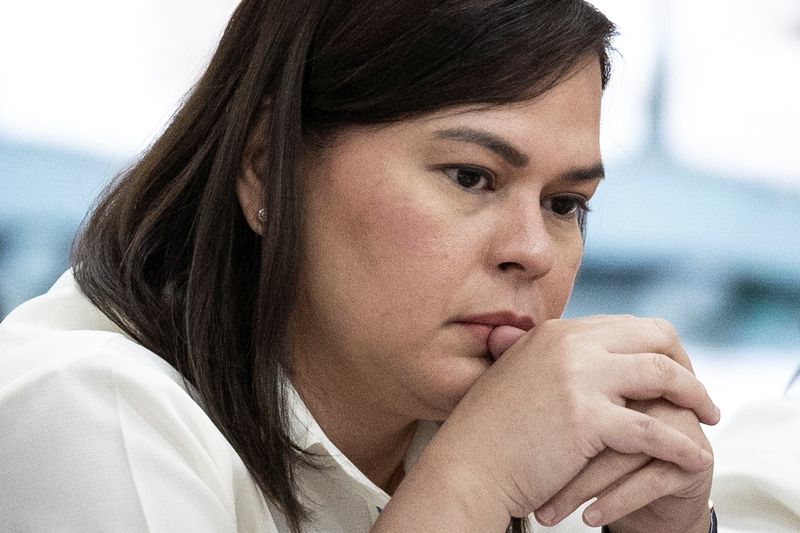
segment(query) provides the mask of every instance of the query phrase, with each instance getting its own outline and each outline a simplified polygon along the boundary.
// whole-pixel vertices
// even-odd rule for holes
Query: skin
[[[549,325],[563,313],[579,267],[583,246],[576,214],[595,192],[601,180],[599,138],[601,86],[598,62],[589,61],[544,95],[531,101],[491,108],[458,108],[385,126],[350,128],[306,158],[300,171],[305,188],[304,256],[300,276],[300,299],[289,321],[294,350],[292,381],[325,433],[366,476],[390,493],[400,490],[380,519],[390,531],[393,517],[411,528],[402,508],[415,509],[419,518],[426,503],[414,498],[438,490],[457,503],[461,494],[481,494],[480,505],[464,500],[465,506],[480,510],[480,518],[466,517],[471,528],[485,518],[490,529],[506,522],[511,514],[532,512],[553,497],[561,513],[599,484],[604,488],[640,467],[651,455],[639,455],[639,463],[615,468],[601,461],[606,442],[589,451],[564,447],[564,455],[549,463],[572,466],[567,477],[545,474],[546,465],[520,465],[516,470],[537,471],[554,481],[550,491],[507,498],[507,478],[488,484],[474,475],[480,454],[474,428],[493,424],[502,405],[490,410],[474,398],[507,390],[513,403],[529,382],[517,387],[507,378],[540,368],[545,376],[547,360],[539,364],[534,353],[563,330]],[[504,356],[494,364],[486,335],[459,322],[466,316],[504,310],[530,317],[538,327],[502,340]],[[246,217],[256,232],[261,169],[256,130],[236,188]],[[448,420],[420,462],[406,481],[401,464],[419,419]],[[641,326],[631,320],[600,319],[562,327],[591,331],[597,338],[616,339]],[[666,391],[679,406],[709,412],[707,397],[688,385],[692,378],[680,374],[683,391]],[[494,435],[527,429],[524,421],[508,411],[510,427],[496,427]],[[476,131],[514,147],[515,154],[477,141]],[[587,482],[577,474],[595,456],[600,465]],[[684,356],[675,345],[661,342],[670,364]],[[559,427],[566,417],[555,403],[546,415]],[[664,396],[664,389],[655,390],[627,392],[642,399]],[[662,448],[688,449],[689,443],[672,439],[663,438]],[[650,337],[622,351],[651,352]],[[498,442],[512,458],[533,446],[528,441],[516,449]],[[622,393],[609,389],[610,403],[625,404]],[[562,392],[540,387],[551,403]],[[439,512],[451,527],[463,519]],[[455,477],[440,480],[430,472],[450,471]],[[570,359],[553,355],[554,367]],[[554,340],[552,354],[566,349]],[[467,464],[452,456],[457,456],[477,458]],[[487,458],[486,473],[498,470]],[[574,382],[581,391],[592,387]],[[547,427],[529,428],[538,434]],[[682,458],[660,457],[677,463]]]
[[[444,420],[487,367],[486,346],[453,320],[466,315],[504,309],[531,316],[538,323],[563,313],[582,256],[582,242],[575,216],[559,217],[542,205],[551,197],[577,195],[588,200],[598,186],[599,177],[578,183],[560,179],[560,175],[579,168],[591,168],[599,164],[599,96],[591,77],[578,75],[548,97],[531,103],[490,110],[462,110],[384,128],[348,131],[322,153],[308,161],[304,172],[308,185],[308,238],[300,304],[294,319],[297,333],[297,385],[313,412],[322,414],[323,426],[363,470],[385,486],[384,479],[400,462],[418,419]],[[489,150],[468,142],[437,139],[437,132],[465,127],[488,131],[525,151],[529,164],[519,169]],[[484,167],[496,176],[495,190],[461,188],[441,166],[468,165]],[[497,267],[505,262],[513,266],[504,270]],[[380,444],[363,449],[363,442]],[[551,134],[567,130],[568,137]],[[590,90],[594,98],[582,98]]]

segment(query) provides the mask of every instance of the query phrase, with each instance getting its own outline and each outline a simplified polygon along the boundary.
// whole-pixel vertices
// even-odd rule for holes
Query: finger
[[[554,525],[572,513],[585,502],[597,496],[615,484],[620,482],[629,474],[639,469],[652,460],[649,456],[642,454],[623,454],[607,448],[597,456],[574,478],[534,514],[543,525],[550,526]]]
[[[487,343],[493,358],[496,360],[522,336],[527,332],[525,330],[511,326],[503,325],[494,328],[490,333]]]
[[[689,485],[697,484],[696,476],[689,475],[675,465],[658,461],[653,461],[642,469],[634,473],[617,486],[600,495],[598,499],[585,509],[583,514],[584,522],[593,527],[613,522],[663,497],[675,494]]]
[[[599,418],[599,430],[605,445],[621,453],[636,454],[640,453],[675,464],[688,471],[702,471],[710,467],[713,462],[713,456],[686,434],[653,417],[620,406],[610,406],[608,415]]]
[[[710,397],[704,385],[697,379],[693,373],[665,355],[657,353],[637,354],[619,357],[617,363],[622,365],[622,371],[615,374],[616,380],[615,387],[625,398],[633,400],[645,400],[657,398],[663,398],[678,406],[693,410],[703,423],[713,425],[719,423],[720,411]]]
[[[621,483],[627,475],[637,470],[653,459],[643,454],[623,454],[611,449],[606,449],[591,460],[582,471],[547,502],[550,506],[550,515],[555,522],[549,523],[541,522],[545,525],[553,525],[567,516],[584,503]],[[703,448],[709,450],[710,446],[692,411],[676,406],[662,399],[645,401],[629,401],[626,407],[656,418],[685,433]],[[542,516],[537,512],[537,519]]]
[[[620,315],[615,317],[610,317],[606,320],[599,320],[595,323],[595,327],[606,328],[610,326],[623,331],[624,335],[612,335],[607,338],[605,345],[609,351],[620,353],[648,353],[652,352],[665,354],[686,368],[694,372],[688,355],[681,343],[676,330],[668,321],[660,318],[645,318],[628,315]]]

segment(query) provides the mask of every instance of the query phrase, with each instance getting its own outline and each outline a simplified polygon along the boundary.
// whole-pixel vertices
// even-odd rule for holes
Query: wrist
[[[401,531],[504,531],[511,518],[500,498],[492,492],[473,466],[454,457],[450,450],[439,450],[432,441],[398,488],[371,531],[375,533]]]

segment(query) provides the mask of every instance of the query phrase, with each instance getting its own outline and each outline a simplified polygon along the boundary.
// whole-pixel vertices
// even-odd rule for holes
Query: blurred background
[[[593,203],[584,263],[567,314],[628,313],[666,317],[677,326],[701,376],[725,413],[751,398],[782,395],[800,363],[800,9],[797,0],[595,0],[595,4],[619,26],[613,80],[604,101],[603,145],[608,177]],[[73,0],[6,0],[0,3],[0,319],[23,301],[45,291],[67,267],[68,248],[81,219],[105,183],[133,160],[158,134],[205,65],[236,2],[232,0]]]

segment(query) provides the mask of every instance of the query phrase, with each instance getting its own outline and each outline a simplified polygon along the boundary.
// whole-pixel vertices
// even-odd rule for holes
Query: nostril
[[[513,262],[503,262],[498,265],[498,268],[502,271],[517,270],[524,270],[524,268],[519,263]]]

